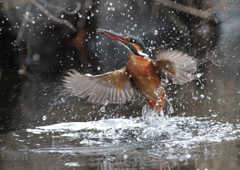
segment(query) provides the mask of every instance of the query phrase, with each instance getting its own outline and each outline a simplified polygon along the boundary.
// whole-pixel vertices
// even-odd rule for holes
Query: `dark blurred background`
[[[15,130],[60,122],[100,120],[102,118],[133,117],[141,116],[141,112],[145,102],[141,96],[135,96],[132,102],[121,105],[93,105],[68,93],[63,87],[61,79],[70,69],[76,69],[82,73],[98,74],[118,69],[124,66],[128,60],[128,51],[117,42],[96,33],[97,27],[121,33],[127,33],[141,38],[147,47],[150,56],[154,58],[154,52],[165,49],[178,49],[191,55],[198,60],[198,70],[195,80],[182,86],[174,85],[169,85],[166,90],[175,111],[173,115],[202,117],[211,115],[222,121],[239,124],[240,98],[239,80],[240,68],[240,9],[239,1],[215,0],[122,0],[120,1],[96,0],[1,0],[0,6],[0,131],[2,135]]]

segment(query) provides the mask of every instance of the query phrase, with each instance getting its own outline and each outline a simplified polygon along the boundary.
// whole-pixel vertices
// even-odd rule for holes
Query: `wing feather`
[[[194,74],[197,70],[197,63],[196,59],[180,51],[176,50],[170,51],[172,50],[166,50],[159,53],[158,53],[155,61],[153,61],[153,63],[155,67],[156,72],[160,73],[165,72],[163,73],[168,73],[173,82],[181,85],[182,84],[190,81],[194,78]]]
[[[87,101],[89,102],[103,104],[107,102],[110,103],[124,103],[132,99],[133,93],[133,88],[130,83],[129,77],[126,71],[126,67],[122,68],[122,69],[95,76],[89,74],[83,75],[78,72],[79,71],[73,70],[72,71],[67,73],[68,76],[65,76],[63,80],[64,82],[64,86],[72,93],[82,98],[89,97]]]

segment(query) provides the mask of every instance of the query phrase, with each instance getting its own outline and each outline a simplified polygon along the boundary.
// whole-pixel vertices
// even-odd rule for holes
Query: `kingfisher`
[[[69,75],[64,77],[64,86],[72,93],[81,98],[85,98],[88,97],[88,102],[100,104],[110,103],[121,104],[131,101],[133,95],[137,92],[142,93],[151,109],[157,109],[158,114],[170,112],[170,104],[165,94],[164,89],[168,81],[168,76],[172,81],[173,83],[181,85],[194,79],[194,74],[197,70],[197,63],[196,59],[178,50],[162,50],[156,54],[155,59],[151,59],[148,54],[145,46],[143,42],[140,38],[126,34],[115,33],[115,32],[102,29],[98,29],[97,32],[102,34],[119,42],[125,46],[129,52],[129,60],[126,65],[126,66],[118,70],[113,71],[98,75],[81,74],[74,69],[70,72],[66,73]]]

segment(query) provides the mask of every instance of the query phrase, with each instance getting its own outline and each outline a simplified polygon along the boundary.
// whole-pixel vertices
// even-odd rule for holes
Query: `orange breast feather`
[[[158,97],[155,92],[159,87],[161,83],[160,79],[155,71],[152,61],[142,57],[133,55],[134,56],[131,56],[128,63],[127,64],[127,71],[131,76],[132,79],[138,88],[141,93],[145,96],[147,100],[153,100],[155,103]]]

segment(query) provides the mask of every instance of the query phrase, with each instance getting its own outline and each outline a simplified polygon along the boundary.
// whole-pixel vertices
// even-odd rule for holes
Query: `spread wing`
[[[134,91],[130,83],[129,77],[126,71],[126,67],[122,68],[122,69],[95,76],[89,74],[83,75],[78,72],[79,71],[73,70],[67,74],[69,76],[65,76],[63,82],[64,80],[64,86],[72,93],[82,98],[89,96],[88,101],[89,102],[103,104],[107,102],[110,103],[124,103],[132,98]]]
[[[164,50],[166,51],[161,51],[161,52],[157,54],[155,61],[153,61],[153,63],[155,67],[156,72],[161,73],[168,73],[173,82],[177,84],[182,84],[190,81],[194,78],[194,74],[197,70],[197,63],[196,59],[180,51],[176,50],[170,51],[172,50]]]

